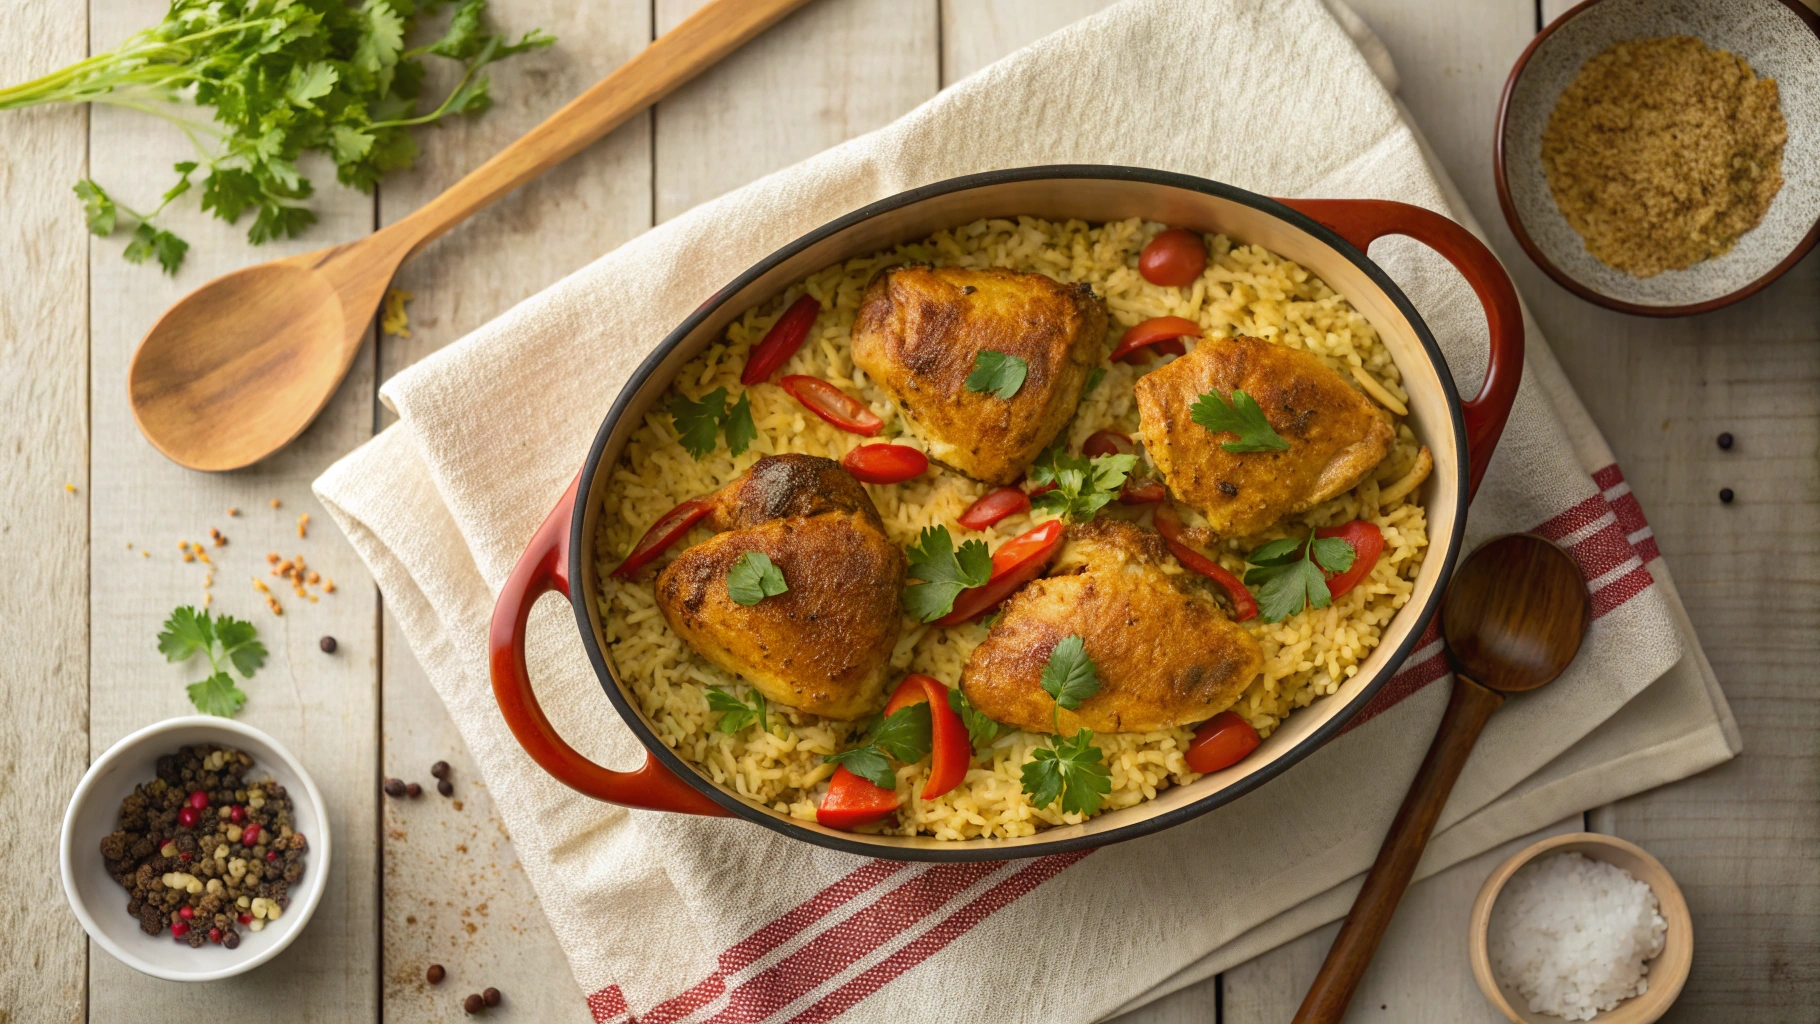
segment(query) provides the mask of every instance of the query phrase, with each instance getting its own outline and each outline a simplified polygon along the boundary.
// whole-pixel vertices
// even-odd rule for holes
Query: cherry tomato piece
[[[817,811],[817,822],[832,828],[848,830],[885,820],[895,813],[897,806],[897,795],[894,790],[883,789],[866,779],[854,774],[843,765],[836,767],[828,789]]]
[[[1100,457],[1115,454],[1129,454],[1135,450],[1135,444],[1129,436],[1121,432],[1108,429],[1104,429],[1091,434],[1082,447],[1083,454],[1090,458]]]
[[[925,702],[930,704],[932,735],[931,772],[921,793],[922,800],[932,800],[957,787],[963,780],[971,762],[972,748],[970,736],[960,717],[948,702],[948,686],[924,674],[912,674],[905,677],[894,692],[884,711],[887,716],[904,707]]]
[[[777,320],[759,343],[751,349],[746,366],[741,374],[741,384],[749,386],[766,381],[796,353],[810,332],[820,311],[820,302],[814,296],[806,294],[797,299]]]
[[[1025,511],[1031,507],[1029,497],[1019,487],[1005,486],[993,490],[971,504],[956,520],[960,525],[972,530],[984,530],[997,522],[1014,514]]]
[[[1187,287],[1203,274],[1208,260],[1208,254],[1202,239],[1197,233],[1181,228],[1172,228],[1159,233],[1141,250],[1139,258],[1139,272],[1149,283],[1170,287]]]
[[[1337,598],[1346,593],[1371,572],[1382,552],[1385,543],[1382,532],[1378,525],[1362,520],[1356,520],[1339,526],[1318,528],[1315,532],[1318,538],[1342,538],[1355,550],[1354,564],[1344,572],[1329,577],[1327,582],[1331,597]]]
[[[1185,567],[1215,581],[1225,590],[1234,607],[1234,620],[1242,622],[1256,617],[1260,613],[1256,601],[1241,579],[1187,544],[1179,517],[1172,505],[1164,504],[1155,511],[1154,519],[1156,527],[1174,556]]]
[[[865,483],[884,485],[902,483],[922,475],[928,468],[929,460],[921,451],[907,446],[881,443],[865,445],[851,449],[840,462],[854,477]]]
[[[1187,336],[1200,337],[1204,335],[1199,325],[1183,317],[1166,316],[1148,319],[1128,329],[1122,336],[1110,357],[1113,361],[1134,362],[1150,357],[1145,347],[1154,347],[1157,352],[1178,355],[1186,353],[1186,346],[1180,339]]]
[[[779,383],[784,389],[812,412],[830,424],[840,429],[865,436],[874,436],[884,427],[884,421],[859,401],[849,396],[827,381],[809,375],[787,375]]]
[[[1153,479],[1128,479],[1121,491],[1119,501],[1124,504],[1155,504],[1163,502],[1167,497],[1167,490],[1160,481]]]
[[[1256,729],[1234,712],[1228,711],[1215,716],[1197,728],[1194,737],[1185,753],[1185,759],[1190,769],[1203,774],[1221,770],[1240,762],[1261,744],[1261,739]]]
[[[987,583],[964,591],[956,598],[952,612],[935,623],[941,626],[955,626],[975,619],[990,611],[1024,584],[1042,574],[1059,551],[1066,534],[1065,522],[1053,519],[1006,542],[992,555],[992,571]]]
[[[712,503],[709,497],[697,497],[685,501],[663,515],[650,527],[621,564],[610,574],[615,579],[630,579],[642,568],[660,555],[678,540],[711,511]]]

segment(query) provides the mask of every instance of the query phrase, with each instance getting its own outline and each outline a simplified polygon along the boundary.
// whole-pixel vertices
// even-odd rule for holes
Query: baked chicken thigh
[[[1071,528],[1067,544],[1047,577],[1032,581],[1008,600],[998,621],[969,658],[962,672],[961,689],[976,708],[995,720],[1035,732],[1050,733],[1058,716],[1055,702],[1040,684],[1051,651],[1067,636],[1079,634],[1100,678],[1100,689],[1075,711],[1059,710],[1059,728],[1069,736],[1084,726],[1099,732],[1139,732],[1200,722],[1230,707],[1261,670],[1264,655],[1256,639],[1228,619],[1199,577],[1162,571],[1169,554],[1159,534],[1129,523],[1105,518]]]
[[[1065,285],[1037,273],[910,265],[886,269],[868,284],[852,333],[853,361],[889,394],[937,460],[975,479],[992,484],[1014,483],[1075,412],[1087,376],[1102,354],[1107,328],[1106,308],[1086,284]],[[1024,361],[1026,375],[1010,398],[966,386],[981,352],[995,352]]]
[[[770,700],[825,717],[853,721],[880,707],[888,662],[899,634],[906,558],[884,533],[878,512],[862,486],[836,462],[815,456],[788,454],[759,459],[744,476],[716,493],[705,524],[721,533],[679,554],[656,578],[656,602],[672,629],[711,663],[745,678]],[[728,574],[746,552],[762,552],[781,573],[787,590],[745,606],[729,593]]]
[[[1176,497],[1204,514],[1215,536],[1243,536],[1259,532],[1286,515],[1304,511],[1355,486],[1388,455],[1394,434],[1389,417],[1315,355],[1256,338],[1204,339],[1189,354],[1139,379],[1135,385],[1141,432],[1148,455]],[[1191,418],[1192,405],[1210,390],[1229,402],[1235,388],[1254,399],[1271,428],[1289,444],[1288,450],[1233,453],[1222,448],[1235,435],[1215,432]]]

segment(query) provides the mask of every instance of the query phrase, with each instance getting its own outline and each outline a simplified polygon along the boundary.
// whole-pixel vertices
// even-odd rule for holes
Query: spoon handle
[[[424,206],[394,226],[408,247],[405,259],[483,207],[528,182],[638,114],[809,0],[713,0]]]
[[[1339,1024],[1350,1001],[1417,866],[1440,813],[1487,719],[1504,702],[1504,696],[1457,673],[1450,703],[1426,757],[1398,813],[1356,900],[1294,1019],[1294,1024]]]

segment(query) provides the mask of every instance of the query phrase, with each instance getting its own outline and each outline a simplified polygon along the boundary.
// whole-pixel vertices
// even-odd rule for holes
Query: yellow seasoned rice
[[[686,366],[669,392],[695,398],[721,385],[735,396],[748,352],[786,307],[806,290],[824,303],[816,328],[784,372],[820,376],[862,399],[896,431],[904,428],[890,401],[850,360],[849,334],[864,287],[879,268],[908,261],[1041,272],[1063,282],[1089,281],[1112,312],[1107,349],[1127,327],[1154,316],[1193,318],[1213,337],[1248,335],[1310,351],[1393,412],[1408,400],[1397,368],[1372,326],[1344,299],[1298,264],[1220,235],[1206,237],[1210,258],[1205,274],[1187,289],[1152,286],[1136,270],[1138,251],[1164,226],[1135,219],[1102,225],[1021,218],[978,221],[893,250],[827,268],[734,322],[723,339]],[[749,697],[749,687],[699,656],[669,629],[655,602],[652,581],[618,582],[606,576],[649,526],[673,505],[728,484],[763,455],[797,451],[836,459],[868,439],[832,428],[772,383],[748,389],[759,437],[743,455],[733,458],[724,444],[698,462],[680,446],[663,398],[634,432],[608,484],[598,541],[607,651],[664,742],[722,786],[792,816],[811,821],[833,767],[822,760],[848,743],[860,727],[772,705],[772,729],[722,733],[704,695],[712,685]],[[1387,623],[1408,600],[1427,545],[1425,513],[1413,494],[1380,503],[1380,491],[1409,491],[1396,482],[1427,470],[1415,437],[1399,419],[1393,452],[1359,487],[1258,536],[1227,540],[1214,549],[1225,568],[1242,574],[1245,553],[1274,537],[1365,517],[1382,527],[1386,548],[1369,577],[1326,609],[1310,609],[1276,624],[1248,624],[1265,651],[1264,671],[1232,708],[1266,736],[1292,711],[1336,691],[1378,644]],[[877,830],[950,839],[1023,836],[1082,817],[1034,805],[1021,788],[1020,767],[1049,738],[1018,731],[1001,736],[976,757],[963,785],[932,802],[919,799],[928,762],[898,768],[899,820]],[[978,534],[956,526],[955,518],[988,487],[934,465],[927,475],[902,485],[867,487],[893,540],[907,548],[925,526],[945,524],[955,537],[982,537],[991,548],[1050,517],[1046,512],[1019,513]],[[1111,769],[1112,790],[1101,812],[1134,805],[1197,778],[1183,760],[1192,729],[1095,736]],[[907,619],[890,663],[897,672],[920,671],[957,686],[963,663],[987,631],[977,624],[942,630]],[[1074,450],[1100,428],[1138,434],[1133,382],[1155,365],[1108,364],[1104,380],[1085,398],[1067,433]],[[1108,513],[1148,520],[1149,512],[1113,504]],[[893,440],[924,448],[913,432]],[[678,548],[707,537],[699,527]]]

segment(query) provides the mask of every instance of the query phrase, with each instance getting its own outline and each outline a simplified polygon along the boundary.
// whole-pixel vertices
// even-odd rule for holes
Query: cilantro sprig
[[[843,765],[851,772],[884,789],[895,790],[896,777],[890,761],[913,763],[928,755],[932,747],[932,729],[930,709],[926,701],[903,707],[887,716],[874,718],[861,745],[839,753],[824,756],[824,761]]]
[[[730,453],[737,457],[745,452],[758,433],[752,414],[748,394],[743,393],[730,409],[727,405],[728,393],[726,387],[718,387],[696,401],[680,395],[671,402],[669,408],[681,445],[699,461],[715,449],[717,435],[723,428]]]
[[[1035,487],[1053,484],[1053,488],[1031,497],[1032,505],[1076,522],[1090,522],[1103,507],[1117,496],[1137,462],[1136,454],[1110,454],[1089,459],[1069,452],[1061,442],[1042,453],[1029,471],[1028,478]]]
[[[1028,370],[1027,361],[1020,357],[992,350],[982,350],[976,354],[975,368],[964,381],[966,389],[981,393],[990,393],[1003,400],[1009,400],[1017,394],[1025,382]]]
[[[748,551],[739,556],[729,570],[727,577],[728,596],[736,603],[748,607],[756,605],[767,598],[786,593],[789,589],[781,571],[764,552]]]
[[[769,730],[768,705],[763,693],[754,688],[752,692],[753,702],[749,704],[722,687],[710,686],[706,695],[710,710],[723,713],[717,727],[722,733],[735,734],[752,724],[758,724],[762,730]]]
[[[1111,789],[1110,772],[1101,749],[1093,744],[1094,733],[1083,727],[1071,738],[1060,738],[1059,710],[1076,710],[1099,690],[1100,682],[1095,665],[1084,649],[1084,642],[1079,635],[1067,636],[1055,646],[1041,675],[1041,686],[1055,700],[1056,736],[1051,747],[1037,748],[1020,770],[1022,788],[1041,807],[1048,807],[1060,798],[1063,813],[1094,814]]]
[[[1215,433],[1233,433],[1237,440],[1222,442],[1221,447],[1230,454],[1289,450],[1290,444],[1272,428],[1257,403],[1243,390],[1233,389],[1230,404],[1215,391],[1203,393],[1191,407],[1191,419]]]
[[[1003,730],[1001,724],[986,715],[975,707],[958,687],[949,688],[947,697],[950,708],[960,716],[969,733],[970,742],[974,748],[981,748],[993,742]]]
[[[238,688],[227,669],[230,665],[244,678],[250,678],[265,662],[268,653],[257,637],[257,630],[251,623],[225,615],[215,620],[206,609],[199,612],[192,606],[180,606],[172,612],[158,636],[158,648],[171,663],[185,662],[200,652],[208,660],[211,672],[208,677],[187,687],[188,696],[200,712],[221,717],[233,717],[246,702],[246,694]]]
[[[991,577],[991,557],[984,543],[976,539],[966,541],[956,550],[945,526],[924,527],[917,545],[908,551],[908,577],[922,582],[910,584],[904,591],[903,602],[907,611],[921,622],[933,622],[952,612],[955,599],[963,590],[984,585]]]
[[[1340,573],[1350,569],[1356,556],[1354,548],[1341,538],[1317,538],[1312,530],[1307,538],[1288,537],[1272,541],[1253,551],[1248,558],[1249,568],[1244,577],[1245,584],[1260,587],[1257,595],[1260,619],[1265,622],[1277,622],[1311,607],[1317,609],[1329,607],[1332,599],[1327,583],[1327,573]]]
[[[456,115],[481,113],[491,104],[485,65],[552,44],[555,38],[535,30],[511,42],[485,26],[486,0],[458,0],[442,34],[420,46],[406,47],[420,17],[448,6],[447,0],[173,0],[163,20],[110,50],[23,84],[0,90],[0,110],[54,103],[107,103],[151,114],[174,124],[196,146],[196,157],[173,165],[178,177],[155,209],[142,214],[120,204],[92,180],[77,183],[91,232],[103,236],[128,226],[134,235],[124,255],[136,263],[153,257],[170,274],[180,265],[188,245],[153,221],[171,201],[199,186],[201,208],[232,224],[252,213],[247,239],[253,244],[296,235],[317,219],[306,202],[314,189],[296,165],[303,152],[322,152],[335,164],[338,181],[369,192],[385,174],[412,166],[419,149],[409,130]],[[440,101],[420,104],[429,57],[454,61],[462,71],[456,83]],[[189,102],[210,110],[207,119],[187,114]]]

